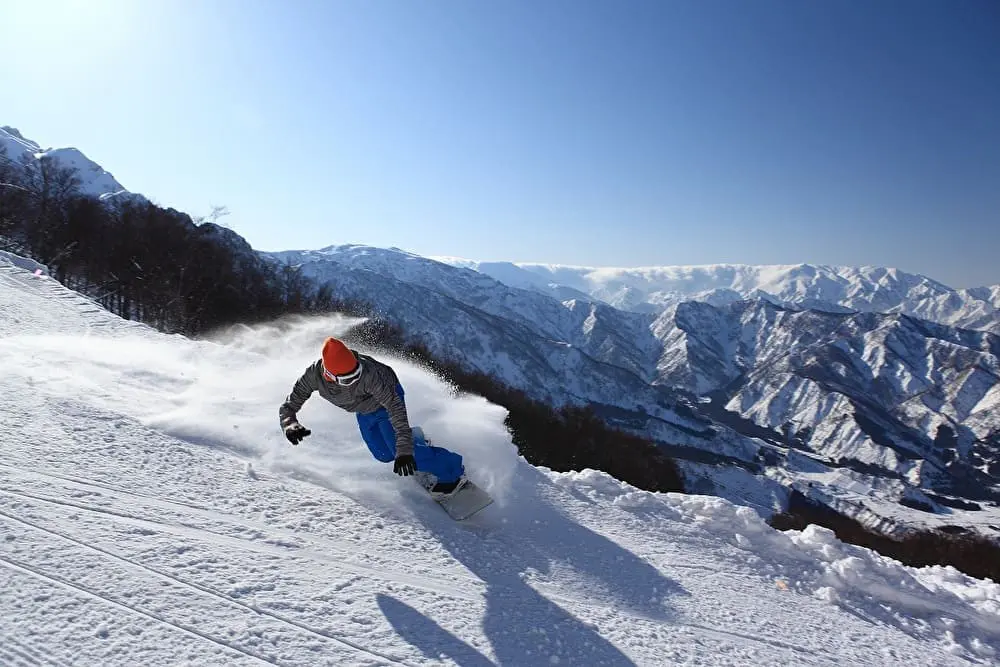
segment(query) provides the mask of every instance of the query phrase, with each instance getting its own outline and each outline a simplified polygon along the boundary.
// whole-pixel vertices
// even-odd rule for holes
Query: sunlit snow
[[[843,545],[822,528],[784,534],[767,527],[755,512],[716,497],[640,492],[596,471],[556,475],[519,460],[503,426],[504,411],[478,398],[456,396],[450,387],[413,365],[395,360],[414,418],[431,437],[466,454],[471,474],[501,501],[470,522],[454,523],[420,489],[369,458],[351,417],[314,398],[300,414],[314,435],[293,449],[277,429],[276,408],[325,335],[342,332],[352,321],[336,317],[289,321],[229,332],[210,342],[167,336],[115,317],[16,258],[0,255],[0,447],[0,664],[137,665],[141,664],[414,665],[804,665],[951,665],[992,663],[1000,646],[1000,585],[967,577],[949,568],[911,569],[860,548]]]

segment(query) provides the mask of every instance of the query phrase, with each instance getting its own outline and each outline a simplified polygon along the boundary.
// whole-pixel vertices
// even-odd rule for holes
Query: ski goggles
[[[354,370],[348,373],[339,375],[335,375],[324,368],[323,373],[324,378],[341,386],[349,386],[357,382],[361,377],[363,370],[363,365],[359,362]]]

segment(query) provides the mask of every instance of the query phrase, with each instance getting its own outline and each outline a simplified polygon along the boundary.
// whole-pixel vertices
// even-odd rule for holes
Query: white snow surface
[[[276,407],[327,334],[341,332],[353,323],[341,318],[294,320],[229,332],[208,343],[165,334],[122,320],[8,255],[0,256],[0,447],[0,664],[7,665],[938,665],[995,664],[1000,648],[1000,586],[944,568],[911,569],[864,549],[842,544],[823,528],[781,533],[770,528],[751,510],[714,497],[642,492],[595,471],[559,474],[530,466],[517,456],[503,425],[504,410],[477,398],[462,397],[419,367],[392,360],[406,387],[411,416],[433,439],[466,454],[470,474],[499,500],[474,520],[455,524],[414,484],[396,477],[366,453],[352,417],[315,398],[299,414],[314,434],[296,448],[286,444],[277,427]]]

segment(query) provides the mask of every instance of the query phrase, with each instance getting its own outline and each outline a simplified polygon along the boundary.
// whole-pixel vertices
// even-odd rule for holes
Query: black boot
[[[447,483],[441,482],[436,483],[431,489],[431,492],[436,493],[441,493],[446,494],[450,493],[454,491],[458,485],[460,480],[455,480],[457,481]]]
[[[457,480],[452,482],[437,482],[430,490],[431,494],[438,498],[449,495],[459,490],[467,482],[467,478],[464,475]]]

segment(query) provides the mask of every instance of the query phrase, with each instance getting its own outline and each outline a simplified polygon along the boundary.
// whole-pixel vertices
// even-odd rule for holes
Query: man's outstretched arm
[[[297,413],[312,393],[318,389],[315,365],[308,367],[295,383],[291,392],[279,408],[279,422],[286,436],[292,444],[296,444],[311,433],[297,422]]]

